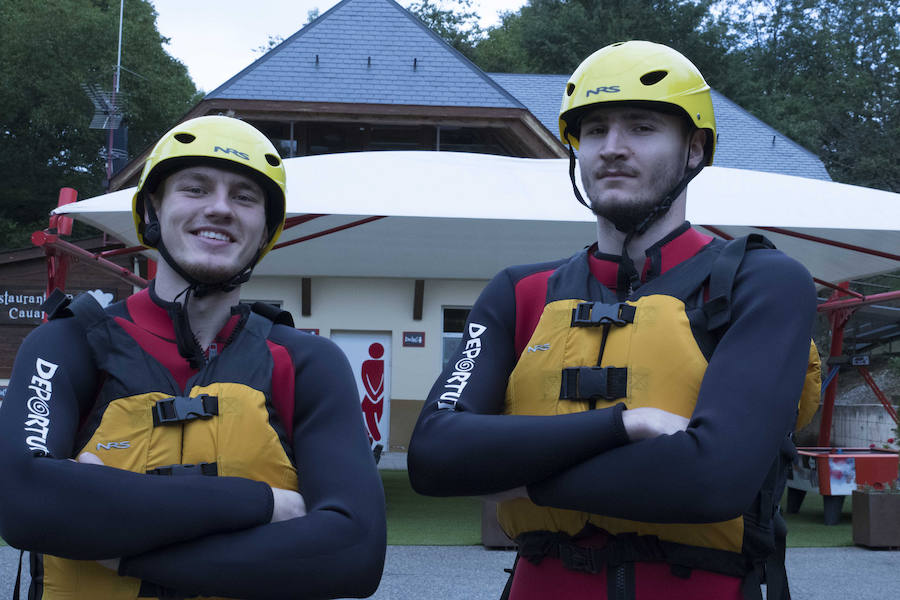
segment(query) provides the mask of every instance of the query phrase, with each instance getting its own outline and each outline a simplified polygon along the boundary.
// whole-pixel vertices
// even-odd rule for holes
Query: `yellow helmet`
[[[695,65],[680,53],[664,45],[643,41],[618,42],[598,50],[582,62],[569,79],[564,92],[559,118],[560,138],[577,149],[579,145],[579,122],[585,111],[598,104],[612,102],[643,103],[661,103],[678,107],[697,128],[710,130],[706,148],[706,164],[711,166],[715,147],[716,127],[709,86]]]
[[[158,224],[155,231],[149,231],[144,219],[146,199],[166,176],[179,168],[204,163],[228,169],[234,169],[253,178],[263,189],[266,195],[267,242],[260,252],[258,258],[269,252],[276,242],[284,226],[286,209],[286,174],[282,159],[269,139],[253,126],[238,119],[222,116],[205,116],[183,122],[167,132],[153,148],[144,166],[132,204],[132,212],[138,239],[145,247],[154,248],[159,244]]]

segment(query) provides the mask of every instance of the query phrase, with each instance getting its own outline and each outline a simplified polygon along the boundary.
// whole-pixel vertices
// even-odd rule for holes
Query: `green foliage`
[[[838,181],[900,192],[900,174],[895,141],[900,132],[900,6],[893,0],[767,0],[743,5],[728,13],[729,20],[741,43],[736,52],[742,57],[742,78],[730,80],[721,90],[741,105],[820,156],[833,178]]]
[[[103,192],[106,178],[105,149],[108,131],[88,129],[95,108],[80,86],[90,83],[111,91],[116,60],[120,2],[113,0],[55,0],[51,2],[34,2],[30,0],[3,0],[0,4],[0,82],[0,173],[4,184],[0,192],[0,247],[18,247],[38,224],[45,228],[48,213],[56,204],[59,187],[77,188],[82,198]],[[166,54],[162,47],[166,40],[157,32],[155,11],[147,0],[126,0],[123,37],[121,89],[129,139],[128,148],[131,157],[142,152],[200,99],[184,65]]]
[[[530,0],[518,13],[506,13],[499,27],[490,30],[474,51],[476,63],[487,71],[547,73],[570,73],[589,54],[610,43],[635,39],[643,39],[668,45],[698,60],[698,67],[709,70],[721,62],[727,51],[729,38],[728,31],[709,10],[713,0]]]
[[[478,21],[478,15],[473,7],[473,0],[416,0],[407,7],[409,11],[423,21],[423,23],[452,46],[470,59],[475,45],[481,37],[483,33]]]

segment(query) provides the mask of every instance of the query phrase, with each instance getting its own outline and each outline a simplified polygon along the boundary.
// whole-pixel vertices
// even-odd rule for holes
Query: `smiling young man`
[[[709,88],[692,62],[668,47],[634,40],[609,46],[588,57],[568,80],[560,114],[561,139],[577,149],[585,200],[576,184],[574,150],[569,168],[576,197],[597,216],[597,242],[566,260],[506,268],[489,283],[473,307],[460,346],[430,392],[409,445],[409,475],[415,490],[430,495],[484,495],[499,502],[499,523],[520,550],[506,593],[511,600],[654,599],[729,600],[761,597],[760,582],[768,581],[768,599],[789,598],[783,560],[783,528],[777,506],[793,446],[790,440],[801,395],[817,399],[816,359],[809,350],[816,294],[806,269],[758,237],[726,243],[695,231],[685,220],[686,186],[714,156],[716,133]]]
[[[0,535],[12,545],[31,551],[31,599],[111,599],[208,597],[271,598],[325,598],[370,596],[380,580],[385,550],[384,495],[359,414],[356,386],[346,358],[330,340],[297,332],[274,307],[240,305],[240,288],[280,234],[285,220],[285,168],[272,144],[253,126],[228,117],[201,117],[178,125],[161,139],[149,156],[132,203],[139,241],[161,253],[157,274],[149,288],[103,310],[87,295],[47,308],[53,318],[30,335],[19,350],[0,417]]]

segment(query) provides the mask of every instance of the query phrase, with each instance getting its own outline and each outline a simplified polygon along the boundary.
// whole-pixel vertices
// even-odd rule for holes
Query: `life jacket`
[[[592,277],[585,251],[575,255],[548,278],[545,305],[533,333],[508,380],[505,403],[506,414],[551,415],[572,413],[624,403],[628,408],[651,406],[688,417],[692,415],[707,365],[720,336],[731,320],[731,293],[736,275],[747,250],[774,247],[759,235],[727,242],[715,239],[694,256],[641,286],[623,301]],[[521,557],[537,559],[551,554],[576,570],[602,569],[610,561],[666,561],[682,569],[700,568],[750,580],[745,589],[755,588],[758,595],[766,561],[783,547],[784,539],[777,540],[776,529],[782,530],[777,504],[785,485],[786,471],[795,451],[791,440],[786,438],[752,507],[744,515],[722,522],[698,524],[648,523],[571,510],[539,506],[524,498],[498,504],[498,521],[508,536],[519,543]],[[811,344],[809,368],[798,411],[806,422],[817,407],[820,376],[818,353]],[[572,537],[595,528],[613,534],[610,542],[597,553],[566,542]]]
[[[181,390],[169,371],[147,352],[88,294],[82,294],[67,307],[83,328],[98,370],[105,376],[94,407],[77,433],[74,456],[86,451],[99,455],[106,466],[159,476],[236,476],[264,482],[274,487],[298,491],[298,479],[289,443],[270,403],[273,359],[266,341],[274,321],[252,312],[246,315],[246,322],[221,353],[213,357],[191,377]],[[32,588],[29,598],[45,600],[74,599],[132,600],[141,597],[163,597],[168,592],[139,579],[120,576],[96,562],[70,560],[48,555],[32,555]]]

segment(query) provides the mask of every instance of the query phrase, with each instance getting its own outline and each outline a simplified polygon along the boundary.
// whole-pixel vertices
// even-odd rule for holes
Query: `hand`
[[[88,452],[84,452],[77,456],[77,462],[83,464],[87,464],[104,465],[101,459],[92,453]]]
[[[117,573],[119,568],[120,558],[114,558],[112,559],[107,559],[97,560],[96,562],[102,566],[107,568]]]
[[[481,499],[486,501],[501,502],[522,498],[529,499],[529,497],[525,486],[521,486],[519,487],[491,494],[480,496]]]
[[[652,438],[662,435],[669,435],[686,429],[690,420],[676,414],[652,407],[642,407],[626,410],[622,413],[623,423],[630,440],[635,441]]]
[[[304,499],[301,494],[295,491],[277,488],[272,488],[274,504],[271,521],[273,523],[307,515]]]

